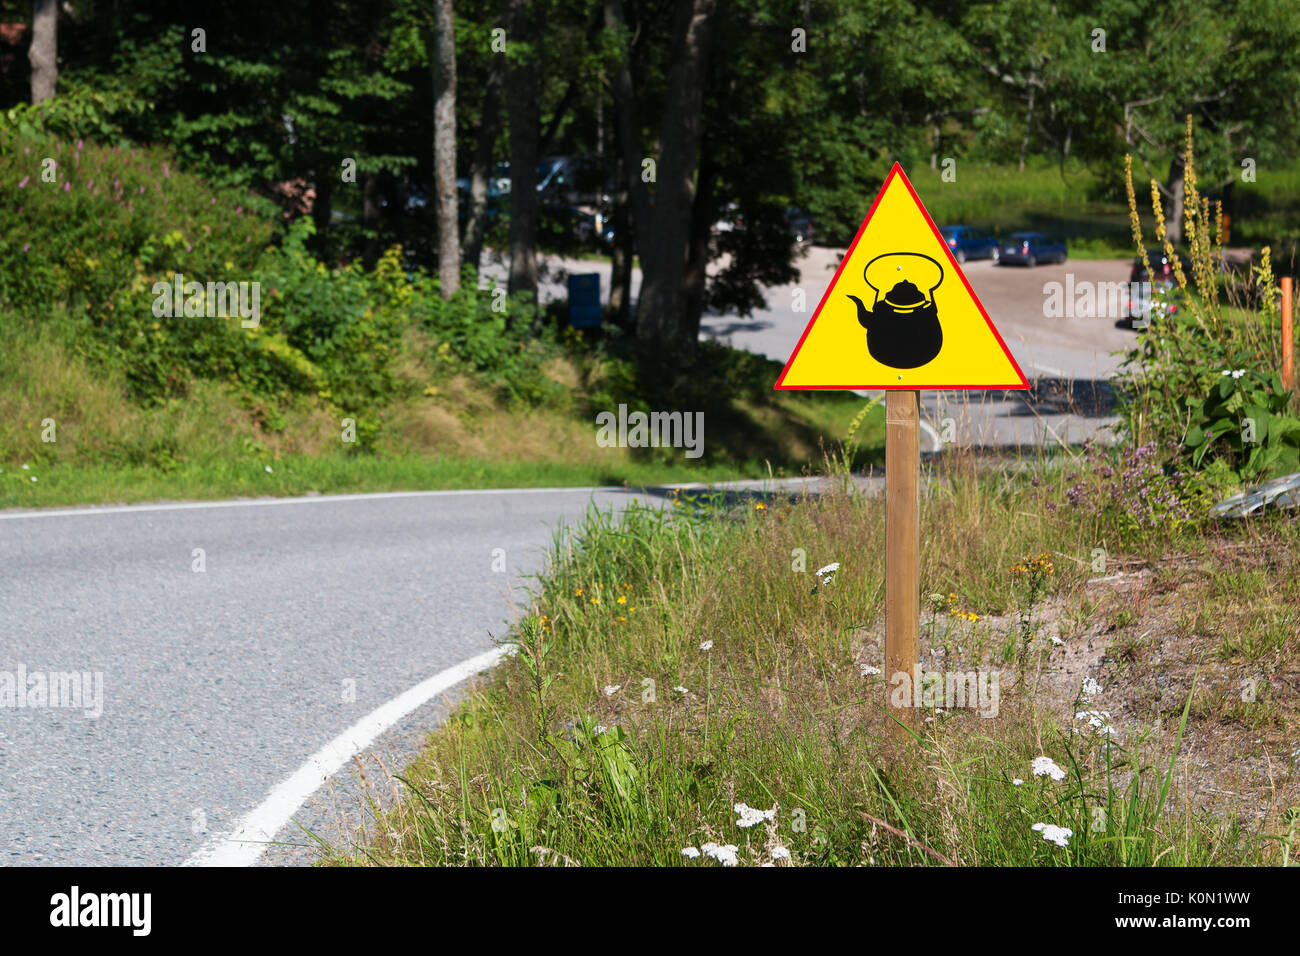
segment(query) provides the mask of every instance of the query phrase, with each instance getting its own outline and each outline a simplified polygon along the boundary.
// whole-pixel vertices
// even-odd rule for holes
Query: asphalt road
[[[385,702],[438,672],[491,648],[528,584],[527,575],[542,570],[554,523],[578,519],[590,503],[621,508],[634,497],[625,491],[555,490],[248,501],[225,506],[139,507],[39,513],[0,512],[0,674],[82,671],[103,674],[103,712],[93,719],[82,710],[0,706],[0,862],[8,864],[178,864],[232,826],[325,743]],[[410,745],[428,715],[421,711],[392,729]],[[504,549],[506,572],[493,572],[493,549]],[[192,571],[195,547],[205,550],[206,571]],[[355,700],[346,700],[346,681],[355,681]],[[279,839],[304,840],[298,830]]]

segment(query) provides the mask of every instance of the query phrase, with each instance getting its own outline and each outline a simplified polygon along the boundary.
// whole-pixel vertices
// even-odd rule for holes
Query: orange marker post
[[[1282,375],[1283,385],[1286,390],[1291,390],[1294,386],[1293,347],[1294,338],[1292,329],[1291,296],[1292,279],[1284,276],[1281,280],[1282,302],[1282,327],[1281,331],[1282,339]]]

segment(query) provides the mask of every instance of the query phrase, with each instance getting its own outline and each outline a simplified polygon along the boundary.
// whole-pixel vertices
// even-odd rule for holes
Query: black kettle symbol
[[[872,308],[868,309],[860,298],[848,295],[857,305],[859,324],[867,331],[867,347],[871,357],[883,365],[900,369],[911,369],[925,365],[937,357],[942,348],[943,336],[932,292],[942,283],[944,272],[938,261],[918,253],[899,252],[881,255],[871,260],[864,270],[865,283],[877,293]]]

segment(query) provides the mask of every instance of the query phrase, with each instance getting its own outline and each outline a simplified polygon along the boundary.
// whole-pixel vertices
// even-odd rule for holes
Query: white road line
[[[437,695],[474,675],[489,669],[509,652],[509,648],[499,647],[440,672],[382,705],[310,756],[300,769],[273,790],[261,804],[244,817],[231,833],[213,838],[186,860],[184,866],[225,867],[249,866],[257,862],[277,833],[292,820],[293,815],[324,782],[389,728]]]
[[[933,447],[928,451],[935,452],[939,452],[943,451],[943,444],[938,433],[935,430],[923,417],[919,421],[919,426],[931,439],[933,443]]]
[[[188,510],[210,508],[251,507],[328,503],[359,500],[374,500],[415,497],[454,496],[496,494],[536,494],[578,492],[623,492],[629,490],[621,486],[591,487],[441,490],[401,492],[343,494],[293,497],[274,497],[203,502],[186,502],[88,507],[72,509],[48,509],[0,512],[0,520],[13,519],[59,517],[137,512]]]

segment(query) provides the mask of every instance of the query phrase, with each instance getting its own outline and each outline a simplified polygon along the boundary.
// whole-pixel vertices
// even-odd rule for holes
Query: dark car
[[[796,243],[811,242],[816,233],[816,225],[810,213],[800,208],[791,206],[786,208],[783,215],[787,230]]]
[[[1024,264],[1032,267],[1044,262],[1063,263],[1067,260],[1066,244],[1048,239],[1044,234],[1036,232],[1021,232],[1013,234],[1002,243],[998,261],[1000,265],[1015,264]]]
[[[941,227],[940,231],[958,263],[963,263],[970,259],[990,259],[997,261],[1000,255],[999,241],[995,237],[965,226],[957,225]]]
[[[1151,266],[1151,274],[1147,270],[1140,255],[1135,257],[1130,279],[1127,315],[1124,324],[1136,328],[1143,327],[1152,314],[1176,314],[1182,297],[1176,278],[1174,261],[1176,257],[1185,279],[1190,281],[1192,276],[1191,262],[1185,253],[1175,251],[1173,258],[1162,251],[1148,252],[1148,260]]]
[[[598,204],[606,200],[613,187],[613,183],[608,181],[602,166],[593,156],[553,156],[542,159],[537,166],[537,192],[543,206],[555,208]]]

